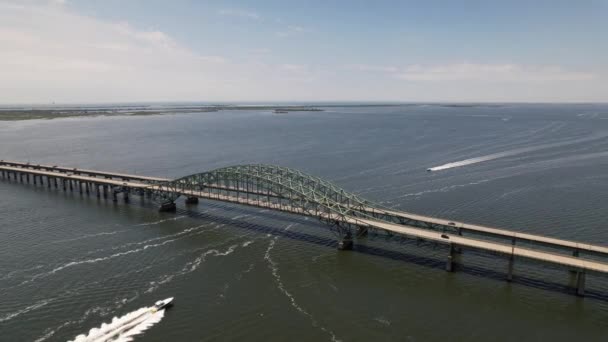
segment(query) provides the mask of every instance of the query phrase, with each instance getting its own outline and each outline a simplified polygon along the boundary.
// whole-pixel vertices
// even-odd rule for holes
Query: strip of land
[[[224,110],[256,110],[267,111],[269,110],[282,113],[292,112],[313,111],[321,111],[323,110],[312,106],[241,106],[219,105],[209,105],[211,106],[165,107],[160,108],[140,107],[123,107],[89,108],[84,107],[76,108],[64,108],[58,109],[52,108],[12,109],[10,108],[0,109],[0,121],[11,121],[45,119],[51,119],[77,117],[112,116],[136,116],[163,115],[185,113],[197,113],[216,112]]]

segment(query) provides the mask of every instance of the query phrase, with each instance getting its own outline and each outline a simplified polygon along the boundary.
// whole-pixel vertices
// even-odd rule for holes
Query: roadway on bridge
[[[478,249],[515,257],[530,259],[563,266],[581,271],[585,270],[604,274],[608,272],[608,264],[602,262],[528,248],[518,247],[514,245],[469,238],[453,234],[449,234],[402,224],[366,218],[323,214],[307,212],[300,208],[287,205],[260,200],[207,192],[186,190],[179,193],[183,195],[265,208],[302,215],[311,216],[353,224],[359,226],[382,230],[413,238],[426,240],[448,245]],[[113,186],[147,190],[153,191],[161,189],[159,185],[110,179],[91,176],[86,176],[11,166],[0,166],[0,170],[12,172],[28,173],[33,175]],[[548,241],[554,241],[558,244],[585,250],[601,251],[606,250],[604,247],[536,236],[524,233],[531,239],[544,239]],[[404,215],[408,218],[414,218],[444,225],[448,225],[450,221],[394,211],[394,215]],[[500,234],[517,236],[518,233],[502,230],[498,230]],[[480,226],[468,225],[474,227],[471,229],[494,229]],[[115,174],[117,178],[129,176]],[[72,169],[67,172],[79,172]],[[92,172],[92,174],[101,174],[101,172]],[[460,224],[461,227],[466,224]]]

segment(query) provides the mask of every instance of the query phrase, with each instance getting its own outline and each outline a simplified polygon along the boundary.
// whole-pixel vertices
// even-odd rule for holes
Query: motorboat
[[[154,305],[154,309],[159,310],[172,306],[173,297],[171,297],[166,299],[157,301]]]

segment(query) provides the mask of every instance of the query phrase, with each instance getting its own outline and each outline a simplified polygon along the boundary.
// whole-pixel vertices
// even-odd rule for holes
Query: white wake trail
[[[172,239],[166,240],[160,243],[154,244],[148,244],[138,248],[122,252],[116,253],[106,256],[102,257],[79,260],[70,262],[59,266],[47,272],[35,275],[29,279],[22,282],[17,286],[21,286],[35,281],[40,278],[45,278],[63,270],[69,268],[80,265],[87,264],[94,264],[100,262],[105,261],[132,254],[137,253],[148,250],[148,249],[161,247],[169,243],[172,243],[185,237],[181,236]]]
[[[529,152],[545,149],[570,145],[580,143],[588,142],[600,139],[607,138],[606,134],[592,136],[554,143],[543,144],[535,146],[525,147],[502,152],[487,155],[463,160],[449,163],[429,168],[430,171],[439,171],[478,163],[492,160],[500,158],[507,157]]]
[[[279,272],[278,263],[273,260],[270,254],[274,247],[279,237],[280,236],[276,236],[272,239],[271,239],[264,256],[264,259],[268,262],[268,266],[271,271],[276,283],[279,290],[288,298],[290,303],[297,311],[306,316],[311,320],[313,327],[317,327],[321,330],[329,335],[332,342],[341,342],[334,333],[334,332],[323,326],[319,324],[315,317],[299,305],[296,301],[294,297],[286,288],[278,272]],[[287,231],[297,223],[289,224],[283,231]]]
[[[164,316],[164,309],[156,311],[153,307],[144,307],[120,317],[114,317],[111,323],[104,323],[98,328],[91,329],[87,335],[83,334],[77,336],[72,342],[91,342],[114,341],[121,341],[123,342],[132,341],[134,336],[142,333],[155,324],[161,321]]]
[[[158,220],[156,221],[141,223],[142,224],[137,224],[134,226],[151,226],[161,224],[165,222],[172,221],[176,221],[182,219],[186,217],[185,215],[181,215],[181,216],[172,217],[172,218]]]

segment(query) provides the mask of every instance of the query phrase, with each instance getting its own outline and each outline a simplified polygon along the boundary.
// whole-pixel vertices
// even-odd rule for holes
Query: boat
[[[429,172],[433,171],[432,168],[427,168],[427,170],[425,171]]]
[[[171,297],[166,299],[157,301],[154,305],[154,309],[157,311],[172,306],[173,297]]]

